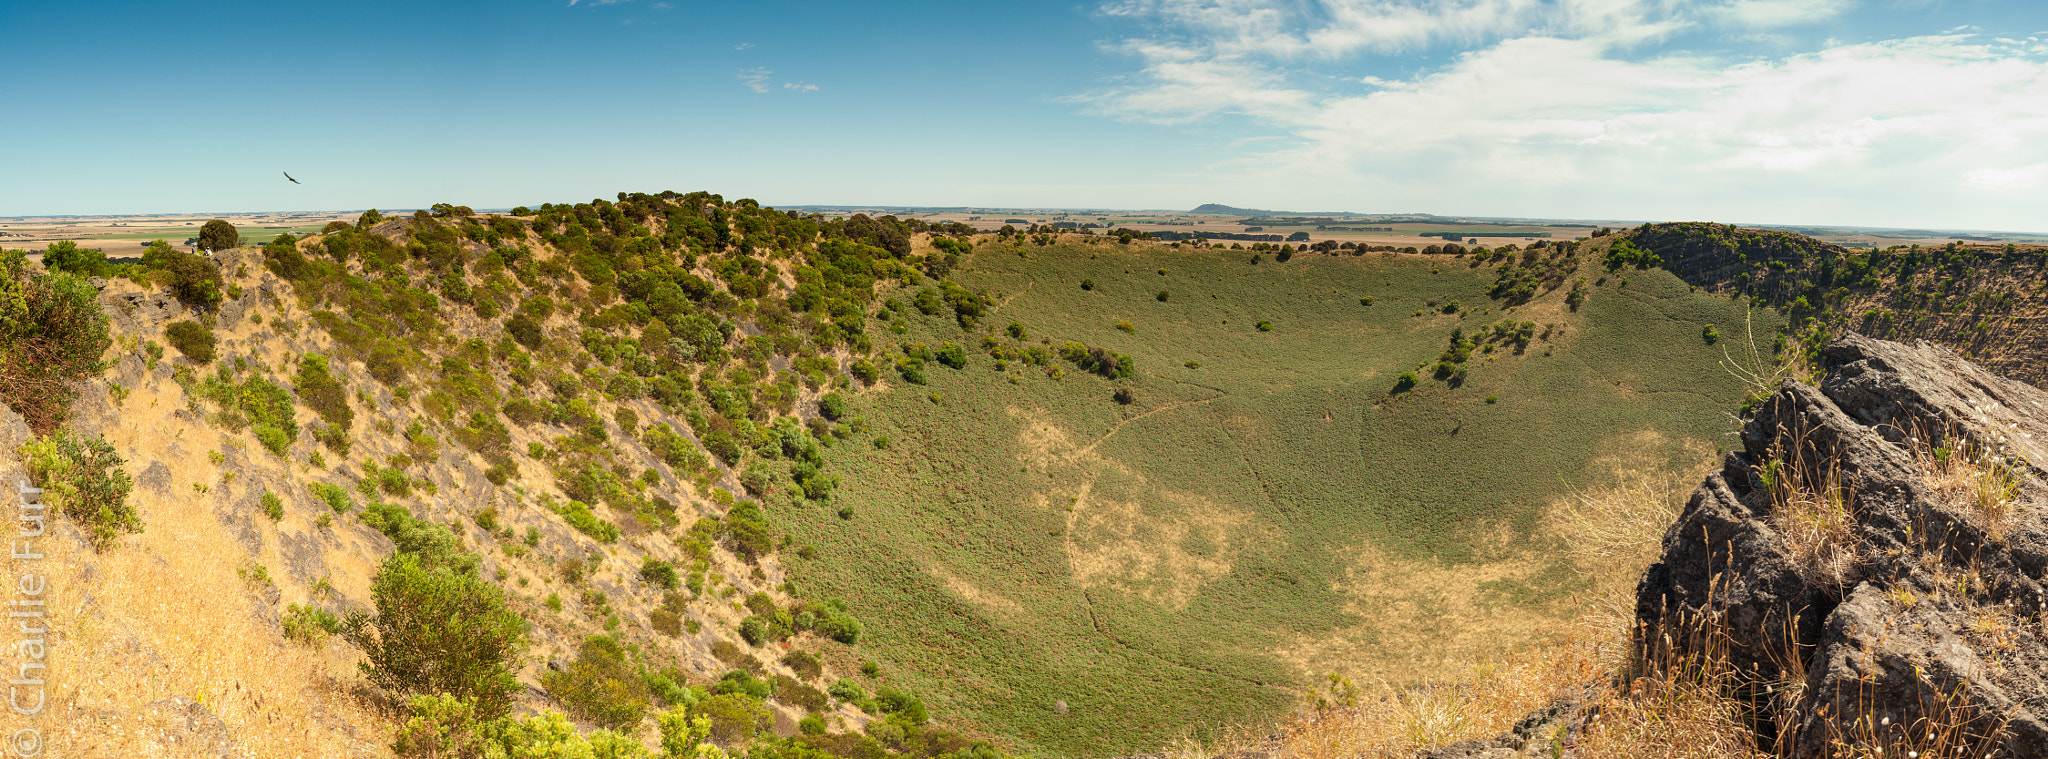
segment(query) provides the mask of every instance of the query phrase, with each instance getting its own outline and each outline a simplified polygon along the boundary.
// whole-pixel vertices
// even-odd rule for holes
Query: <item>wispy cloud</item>
[[[757,93],[766,93],[770,91],[769,80],[773,72],[769,69],[758,67],[740,70],[737,77],[745,86]]]
[[[733,48],[736,51],[742,51],[750,48],[754,46],[754,43],[748,42],[744,42],[737,45]]]
[[[1712,15],[1725,22],[1747,28],[1773,28],[1814,23],[1834,18],[1850,8],[1849,0],[1737,0],[1728,4],[1711,10]]]
[[[1611,209],[1699,206],[1701,198],[1767,210],[1789,198],[1866,214],[1878,205],[1907,203],[1903,189],[1953,188],[1981,206],[2020,212],[2013,190],[2048,187],[2048,57],[2038,44],[1988,41],[1963,33],[1830,46],[1813,52],[1736,60],[1679,53],[1643,55],[1641,44],[1685,30],[1764,29],[1825,20],[1849,8],[1844,0],[1728,0],[1694,3],[1660,0],[1462,0],[1430,4],[1389,0],[1330,0],[1306,16],[1292,0],[1132,0],[1105,6],[1104,14],[1151,19],[1153,33],[1117,44],[1140,68],[1110,86],[1069,99],[1102,116],[1171,126],[1237,117],[1284,139],[1209,168],[1217,180],[1271,188],[1283,197],[1299,188],[1390,194],[1440,208],[1495,204],[1559,215]],[[1294,75],[1303,56],[1334,65],[1425,46],[1454,51],[1452,61],[1422,74],[1311,78]]]
[[[793,90],[799,92],[816,92],[819,88],[817,85],[804,83],[790,82],[783,82],[783,88],[787,90]]]
[[[566,6],[573,7],[580,3],[588,7],[604,6],[625,3],[635,1],[633,0],[569,0]]]

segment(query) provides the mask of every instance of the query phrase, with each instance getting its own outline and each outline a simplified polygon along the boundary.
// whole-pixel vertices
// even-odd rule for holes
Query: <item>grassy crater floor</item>
[[[1568,594],[1585,584],[1546,522],[1547,507],[1624,469],[1695,468],[1710,459],[1745,388],[1724,365],[1743,331],[1745,305],[1691,289],[1662,270],[1608,277],[1574,313],[1558,289],[1508,313],[1486,296],[1494,269],[1451,258],[1315,256],[1250,264],[1251,252],[1096,244],[1017,247],[988,243],[954,279],[997,295],[998,307],[973,330],[910,309],[896,342],[959,342],[971,350],[965,369],[929,368],[929,385],[909,385],[894,374],[854,404],[889,448],[843,443],[830,454],[853,519],[811,508],[773,516],[818,555],[792,568],[802,585],[845,600],[871,625],[863,646],[890,677],[932,697],[950,715],[1034,756],[1103,756],[1153,748],[1199,727],[1265,721],[1292,707],[1325,672],[1402,683],[1453,675],[1453,662],[1471,662],[1560,629]],[[1139,376],[1118,383],[1069,369],[1060,380],[1015,361],[1004,371],[978,344],[1016,321],[1032,343],[1074,340],[1134,357]],[[1399,374],[1436,359],[1456,327],[1469,331],[1505,318],[1556,326],[1524,350],[1473,351],[1462,387],[1423,377],[1412,391],[1390,394]],[[1736,337],[1711,346],[1701,336],[1707,322]],[[1458,315],[1427,305],[1433,299],[1465,307]],[[1133,403],[1112,400],[1116,387],[1131,387]]]

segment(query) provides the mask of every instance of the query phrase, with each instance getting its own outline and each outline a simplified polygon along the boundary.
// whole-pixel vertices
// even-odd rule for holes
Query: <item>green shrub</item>
[[[1717,343],[1721,336],[1714,325],[1710,323],[1705,325],[1702,330],[1702,337],[1705,343],[1709,345],[1713,345]]]
[[[627,659],[625,650],[615,639],[605,636],[590,636],[582,643],[577,659],[562,671],[545,673],[541,683],[551,696],[562,703],[573,716],[603,728],[626,729],[638,724],[651,704],[652,693],[645,680]]]
[[[1394,393],[1398,393],[1405,392],[1411,389],[1418,383],[1419,379],[1413,371],[1407,371],[1399,375],[1392,391]]]
[[[966,365],[967,360],[965,351],[963,347],[952,342],[944,342],[934,354],[937,361],[943,365],[955,369],[963,369]]]
[[[1273,324],[1267,320],[1261,320],[1256,323],[1256,330],[1263,332],[1270,332],[1273,328]]]
[[[681,616],[675,612],[661,607],[650,611],[649,618],[651,627],[658,632],[672,637],[681,634]]]
[[[485,747],[484,726],[477,720],[473,702],[444,694],[414,696],[408,702],[407,707],[411,715],[399,729],[392,750],[396,756],[411,758],[474,757],[481,755]],[[525,724],[516,722],[507,726],[504,737],[526,743]],[[572,737],[575,733],[573,727],[566,732]]]
[[[822,675],[823,669],[822,663],[815,655],[802,651],[792,651],[783,656],[780,661],[797,673],[798,677],[805,680],[815,679]]]
[[[616,526],[597,517],[588,504],[577,500],[571,500],[556,508],[556,513],[562,516],[569,524],[580,532],[606,543],[616,542],[619,534]]]
[[[524,619],[507,609],[503,590],[455,564],[438,559],[431,551],[402,550],[385,561],[373,581],[374,617],[352,622],[349,636],[368,656],[361,669],[376,686],[407,694],[443,693],[476,701],[478,713],[492,718],[509,709],[512,694],[521,687],[509,669],[524,649]]]
[[[156,240],[149,245],[142,258],[142,264],[148,270],[156,273],[158,280],[168,287],[179,300],[191,305],[205,307],[217,304],[223,299],[223,279],[218,267],[213,261],[200,255],[176,250],[162,240]]]
[[[660,459],[676,469],[693,473],[701,471],[708,467],[709,463],[704,454],[688,439],[678,434],[666,423],[658,423],[649,427],[642,435],[642,442]]]
[[[818,689],[807,686],[788,676],[779,675],[773,678],[774,699],[784,704],[800,708],[808,712],[814,713],[823,711],[829,703],[828,695]]]
[[[281,498],[275,493],[267,491],[260,498],[261,509],[265,515],[274,521],[282,520],[283,512],[283,506]]]
[[[1169,302],[1170,294],[1166,291],[1162,290],[1157,293],[1155,297],[1158,302]]]
[[[506,331],[516,342],[530,350],[538,349],[542,343],[544,336],[541,324],[525,313],[519,313],[506,320],[504,327]]]
[[[307,484],[309,491],[329,505],[334,512],[345,514],[354,510],[355,504],[347,490],[338,486],[327,483],[315,482]]]
[[[287,639],[311,645],[320,643],[328,636],[345,632],[345,627],[341,619],[326,610],[315,607],[292,604],[280,618],[282,630]]]
[[[47,434],[60,425],[77,393],[77,379],[97,375],[105,366],[101,359],[112,342],[106,315],[97,302],[97,290],[80,277],[61,273],[30,275],[21,251],[0,252],[0,398],[21,415],[35,432]]]
[[[754,501],[741,501],[733,506],[721,522],[719,535],[733,551],[751,560],[763,556],[772,551],[772,532],[763,513]]]
[[[898,360],[897,367],[899,374],[906,382],[922,385],[927,383],[927,378],[924,371],[924,363],[920,358],[906,357]]]
[[[769,728],[772,723],[772,711],[757,698],[738,693],[727,693],[712,696],[699,703],[694,712],[711,721],[710,738],[723,745],[735,745],[745,743]]]
[[[650,584],[669,590],[675,589],[679,583],[678,575],[673,565],[668,562],[648,557],[643,560],[643,565],[639,571],[640,577]]]
[[[877,690],[876,699],[880,704],[883,712],[913,725],[921,725],[929,721],[929,713],[922,701],[908,693],[885,686]]]
[[[503,410],[507,417],[517,424],[524,426],[529,426],[544,420],[547,416],[547,410],[527,398],[519,397],[507,402]]]
[[[850,703],[864,702],[868,698],[865,690],[857,683],[851,680],[842,678],[832,683],[827,690],[830,695]]]
[[[818,403],[819,412],[826,420],[838,421],[845,417],[847,410],[846,400],[839,393],[827,393],[821,397]]]
[[[758,670],[761,666],[759,661],[755,659],[743,649],[728,641],[718,640],[713,643],[712,652],[715,658],[731,666],[752,670]]]
[[[237,431],[245,425],[253,427],[259,441],[274,454],[283,456],[298,436],[299,430],[295,420],[295,403],[291,393],[283,387],[262,377],[252,375],[238,382],[229,366],[223,364],[197,388],[196,395],[220,405],[221,409],[214,417],[215,422]]]
[[[750,494],[758,496],[767,494],[777,479],[774,470],[765,462],[756,461],[745,468],[741,473],[740,482],[743,488]]]
[[[32,478],[43,491],[39,501],[56,513],[68,516],[84,528],[94,545],[103,548],[123,533],[141,532],[144,524],[128,499],[133,484],[123,467],[124,462],[102,437],[80,438],[63,428],[50,434],[24,443],[19,450]]]
[[[873,362],[866,359],[861,359],[853,362],[849,368],[852,375],[864,384],[873,385],[880,377],[880,371]]]
[[[768,642],[772,638],[768,624],[759,615],[746,617],[736,629],[741,638],[750,645],[759,646]]]
[[[297,374],[294,380],[298,397],[324,420],[345,434],[352,424],[353,412],[348,400],[346,390],[331,372],[327,357],[320,354],[307,354],[301,357]]]

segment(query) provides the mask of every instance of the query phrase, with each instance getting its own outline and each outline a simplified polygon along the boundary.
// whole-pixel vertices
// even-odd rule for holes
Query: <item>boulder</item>
[[[2048,461],[2048,392],[1991,374],[1945,349],[1927,344],[1908,345],[1849,335],[1825,347],[1819,387],[1788,380],[1760,406],[1741,434],[1742,446],[1699,486],[1663,540],[1661,556],[1637,586],[1638,642],[1651,654],[1696,654],[1710,640],[1757,696],[1791,689],[1801,696],[1762,711],[1776,716],[1766,730],[1790,756],[1821,756],[1838,740],[1891,742],[1927,723],[1955,726],[1950,746],[2001,747],[2008,757],[2048,757],[2048,549],[2048,485],[2041,476]],[[1940,465],[1949,456],[1974,461],[1961,479]],[[1832,513],[1836,527],[1824,541],[1808,526]]]

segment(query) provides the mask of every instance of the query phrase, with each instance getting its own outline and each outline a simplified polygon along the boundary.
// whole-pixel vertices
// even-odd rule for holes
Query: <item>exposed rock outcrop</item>
[[[1825,348],[1820,387],[1789,380],[1761,406],[1742,432],[1742,445],[1697,489],[1638,587],[1639,639],[1678,653],[1698,653],[1709,640],[1772,707],[1759,712],[1778,715],[1765,732],[1793,756],[1822,756],[1833,740],[1893,740],[1891,733],[1950,723],[1972,746],[1994,735],[2008,756],[2048,758],[2048,522],[2037,509],[2048,502],[2048,392],[1994,375],[1938,346],[1911,346],[1850,335]]]

